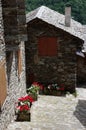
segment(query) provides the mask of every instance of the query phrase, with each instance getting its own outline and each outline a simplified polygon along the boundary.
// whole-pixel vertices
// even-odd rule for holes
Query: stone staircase
[[[34,102],[31,108],[31,121],[29,122],[18,122],[12,121],[9,125],[7,129],[8,130],[86,130],[86,116],[80,116],[81,115],[83,115],[83,109],[84,111],[84,115],[86,115],[86,100],[85,96],[86,94],[86,90],[84,91],[82,89],[82,93],[78,94],[77,98],[71,95],[69,95],[65,97],[46,96],[39,95],[38,101]],[[80,114],[77,108],[78,102],[78,101],[83,99],[83,95],[84,97],[83,107],[79,106],[80,110],[81,113]],[[77,92],[81,92],[80,90]],[[79,115],[80,117],[79,119]],[[81,122],[80,120],[81,118]],[[84,93],[84,96],[83,94]]]

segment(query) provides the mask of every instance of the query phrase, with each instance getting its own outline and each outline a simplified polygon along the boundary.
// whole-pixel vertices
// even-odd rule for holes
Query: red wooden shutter
[[[46,38],[47,37],[40,37],[39,40],[38,47],[38,51],[40,56],[44,56],[48,54],[46,53],[47,51]]]
[[[41,56],[56,56],[57,52],[57,38],[55,37],[40,37],[38,40],[38,54]]]
[[[47,55],[50,56],[56,56],[57,52],[57,38],[53,37],[49,37],[48,39],[47,37]]]

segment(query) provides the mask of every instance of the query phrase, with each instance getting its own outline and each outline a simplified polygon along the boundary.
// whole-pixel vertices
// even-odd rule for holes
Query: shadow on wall
[[[11,52],[6,52],[6,59],[7,71],[8,83],[9,85],[11,73],[12,62],[13,60],[13,53]]]
[[[28,67],[26,71],[26,80],[27,88],[31,86],[32,83],[36,81],[35,77],[36,79],[34,72],[34,70],[32,68]]]
[[[75,116],[86,129],[86,100],[79,100],[77,105],[76,108],[75,112],[74,113]]]

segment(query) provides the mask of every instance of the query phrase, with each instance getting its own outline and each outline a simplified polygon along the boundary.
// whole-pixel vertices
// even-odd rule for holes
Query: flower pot
[[[17,114],[16,122],[17,121],[30,121],[31,119],[31,114],[29,113],[21,113],[23,112]]]

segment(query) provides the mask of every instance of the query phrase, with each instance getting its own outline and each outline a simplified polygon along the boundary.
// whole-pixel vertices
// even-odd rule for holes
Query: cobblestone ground
[[[8,130],[86,130],[86,88],[77,88],[78,97],[77,95],[76,99],[73,95],[66,95],[66,97],[62,97],[50,96],[39,95],[38,101],[34,102],[31,109],[31,122],[18,122],[12,121],[9,125],[7,129]]]

